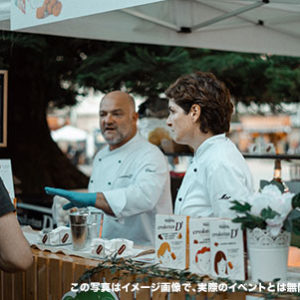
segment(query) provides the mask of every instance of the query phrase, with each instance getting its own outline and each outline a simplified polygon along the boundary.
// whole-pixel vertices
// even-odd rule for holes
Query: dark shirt
[[[14,211],[15,209],[12,203],[7,190],[4,185],[2,180],[0,177],[0,217],[6,214]]]

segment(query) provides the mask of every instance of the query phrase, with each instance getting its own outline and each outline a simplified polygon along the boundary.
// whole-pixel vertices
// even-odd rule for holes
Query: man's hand
[[[45,187],[45,192],[50,195],[56,195],[61,196],[69,200],[71,202],[63,206],[64,211],[73,207],[86,207],[90,206],[95,207],[96,200],[97,196],[97,193],[82,193],[69,191],[62,189],[47,187]]]

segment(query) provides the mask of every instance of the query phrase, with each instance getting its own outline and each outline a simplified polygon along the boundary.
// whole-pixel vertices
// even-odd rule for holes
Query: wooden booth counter
[[[68,256],[63,254],[54,254],[50,252],[33,249],[34,261],[30,269],[24,272],[13,274],[6,273],[2,271],[0,273],[0,300],[60,300],[65,293],[71,290],[71,283],[76,283],[79,278],[85,271],[98,265],[99,261],[91,259],[72,256]],[[168,299],[172,300],[184,300],[186,294],[194,295],[194,292],[188,293],[182,289],[178,292],[169,293],[170,297],[168,298],[168,292],[164,292],[158,290],[150,294],[150,289],[141,289],[137,292],[127,291],[125,289],[120,291],[119,296],[119,300],[131,300],[135,299],[140,300],[164,300]],[[107,268],[92,276],[92,282],[104,282],[104,277],[107,282],[118,282],[123,286],[127,284],[137,282],[135,275],[122,276],[121,280],[116,279],[118,273],[111,274]],[[217,300],[225,299],[240,300],[245,299],[246,293],[238,292],[240,293],[221,293],[223,294],[203,293],[199,294],[191,298],[197,300],[204,300],[207,296]],[[172,284],[176,280],[169,280],[165,278],[152,278],[142,284],[148,285],[168,282]],[[293,299],[290,295],[287,299]]]
[[[94,260],[72,256],[67,256],[63,254],[55,254],[47,251],[43,251],[36,249],[32,249],[34,260],[32,266],[25,272],[21,272],[13,274],[6,273],[1,271],[0,276],[0,300],[46,300],[50,299],[55,300],[61,299],[63,294],[70,290],[71,286],[71,283],[75,282],[84,272],[88,268],[92,268],[98,265],[98,261]]]

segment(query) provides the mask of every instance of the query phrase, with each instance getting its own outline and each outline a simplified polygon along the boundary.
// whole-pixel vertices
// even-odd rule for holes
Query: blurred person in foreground
[[[193,160],[186,173],[176,198],[175,205],[175,215],[187,215],[195,217],[207,217],[211,216],[224,217],[234,217],[233,212],[229,209],[233,204],[229,201],[246,199],[253,191],[252,177],[245,160],[234,144],[225,135],[229,130],[233,106],[230,99],[230,93],[226,86],[211,73],[197,72],[190,75],[181,76],[167,89],[165,93],[169,99],[169,116],[166,123],[170,128],[175,142],[188,145],[194,150]]]
[[[118,238],[125,238],[131,240],[140,245],[154,245],[155,215],[159,213],[164,214],[172,214],[172,209],[170,187],[170,180],[167,162],[161,151],[140,136],[137,129],[138,115],[135,111],[134,99],[128,94],[120,91],[115,91],[103,96],[100,105],[100,129],[108,145],[97,153],[94,159],[92,173],[88,188],[89,193],[79,193],[47,187],[45,189],[48,194],[58,195],[66,198],[72,202],[64,206],[64,210],[75,206],[80,207],[95,207],[105,212],[102,237],[107,239]]]
[[[0,179],[0,269],[6,272],[24,271],[29,268],[32,263],[33,259],[31,250],[29,245],[23,234],[16,216],[14,212],[15,209],[11,201],[8,193],[5,187],[1,178]]]

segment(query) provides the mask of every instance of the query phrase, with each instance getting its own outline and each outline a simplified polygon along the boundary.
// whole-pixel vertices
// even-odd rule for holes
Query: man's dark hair
[[[230,93],[224,83],[220,81],[211,73],[199,72],[179,77],[165,92],[168,98],[170,98],[188,114],[193,104],[197,104],[201,107],[200,124],[200,130],[206,134],[210,129],[214,135],[228,132],[230,127],[230,121],[233,110],[233,106],[230,99]]]

